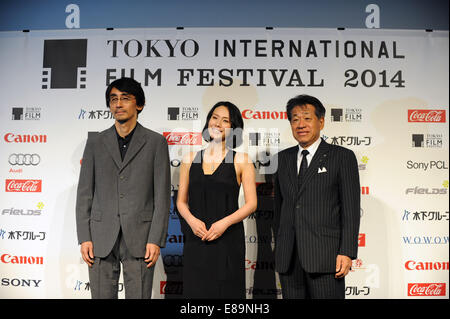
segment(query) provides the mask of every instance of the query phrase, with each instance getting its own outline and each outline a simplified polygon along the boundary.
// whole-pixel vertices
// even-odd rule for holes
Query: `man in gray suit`
[[[145,96],[140,84],[131,78],[121,78],[111,83],[106,90],[106,103],[115,119],[113,126],[88,139],[83,156],[77,192],[76,211],[76,219],[78,240],[81,245],[81,253],[83,260],[89,265],[89,279],[92,298],[117,298],[120,269],[122,263],[126,298],[151,298],[154,267],[160,252],[160,248],[165,246],[170,205],[170,168],[167,142],[163,136],[144,127],[137,122],[138,114],[143,110],[145,103]]]
[[[275,199],[274,216],[276,270],[280,276],[283,298],[345,299],[345,283],[344,279],[357,255],[360,214],[360,189],[358,167],[356,157],[352,151],[342,147],[326,143],[319,135],[324,126],[325,109],[320,101],[313,96],[301,95],[290,100],[287,104],[287,114],[291,125],[292,133],[299,145],[281,151],[277,156],[278,166],[274,184]]]

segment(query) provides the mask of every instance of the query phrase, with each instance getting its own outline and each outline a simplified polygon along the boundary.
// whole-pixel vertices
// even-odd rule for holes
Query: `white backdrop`
[[[1,148],[0,175],[3,186],[0,192],[0,298],[90,298],[87,267],[81,260],[75,232],[75,197],[81,158],[88,132],[98,132],[111,126],[114,121],[105,105],[104,94],[107,84],[123,75],[132,76],[143,85],[147,100],[138,122],[168,137],[172,169],[173,197],[177,191],[179,162],[185,152],[203,145],[181,145],[194,141],[203,127],[207,112],[218,101],[227,100],[236,104],[243,113],[245,124],[245,141],[238,150],[248,152],[256,163],[259,195],[259,210],[245,221],[246,239],[247,298],[281,298],[279,280],[274,270],[271,229],[271,188],[264,175],[275,170],[268,156],[295,144],[284,112],[287,100],[300,93],[317,96],[328,110],[322,136],[327,142],[344,146],[354,150],[360,165],[361,198],[360,254],[346,280],[346,298],[448,298],[449,271],[448,184],[448,32],[370,30],[219,28],[191,28],[182,30],[164,29],[70,30],[59,31],[0,32],[1,97],[0,118]],[[171,210],[168,241],[156,266],[153,298],[179,298],[181,293],[182,236],[177,212]]]

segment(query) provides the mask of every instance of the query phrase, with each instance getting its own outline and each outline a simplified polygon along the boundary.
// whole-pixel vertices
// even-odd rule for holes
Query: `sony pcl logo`
[[[82,89],[86,88],[86,75],[87,53],[87,39],[65,39],[63,40],[44,40],[43,68],[42,77],[42,89],[46,89],[50,88],[55,89],[74,89],[78,88]]]

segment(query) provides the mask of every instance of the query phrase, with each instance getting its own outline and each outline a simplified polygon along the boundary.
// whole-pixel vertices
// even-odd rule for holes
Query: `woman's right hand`
[[[201,238],[207,233],[207,231],[205,223],[199,219],[193,216],[187,221],[192,230],[193,234]]]

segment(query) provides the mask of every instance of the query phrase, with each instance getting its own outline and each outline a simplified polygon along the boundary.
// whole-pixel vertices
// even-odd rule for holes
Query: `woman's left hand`
[[[205,241],[205,240],[210,241],[214,240],[220,237],[226,230],[230,225],[226,219],[222,219],[218,221],[214,223],[213,223],[207,232],[203,237],[202,240]]]

